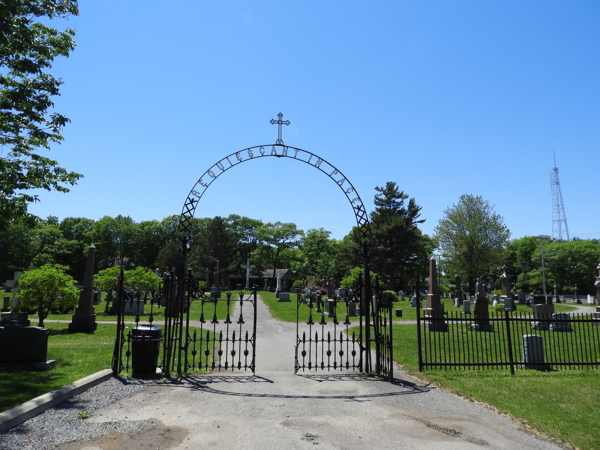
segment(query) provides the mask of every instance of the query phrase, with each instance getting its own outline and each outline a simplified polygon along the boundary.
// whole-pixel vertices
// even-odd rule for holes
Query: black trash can
[[[161,332],[161,327],[150,325],[141,325],[131,330],[132,350],[132,367],[133,375],[151,375],[156,374],[157,363],[160,350]]]

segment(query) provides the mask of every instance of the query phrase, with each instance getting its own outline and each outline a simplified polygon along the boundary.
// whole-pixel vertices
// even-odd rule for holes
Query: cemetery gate
[[[302,149],[284,145],[282,138],[282,125],[289,125],[290,121],[283,121],[281,112],[276,120],[271,120],[272,124],[278,124],[278,137],[275,144],[250,147],[227,155],[214,164],[200,176],[186,198],[179,220],[179,232],[181,263],[166,278],[161,296],[167,297],[167,304],[175,306],[174,319],[165,317],[164,360],[167,375],[175,369],[178,376],[191,367],[198,367],[193,357],[200,357],[202,352],[210,352],[207,358],[221,358],[236,347],[234,355],[238,360],[223,363],[221,359],[203,360],[202,365],[206,368],[232,368],[231,364],[255,372],[254,356],[255,352],[256,324],[254,320],[253,331],[242,331],[245,320],[241,314],[242,307],[249,303],[254,309],[254,319],[256,316],[256,289],[249,298],[239,298],[240,328],[237,335],[231,334],[234,324],[226,320],[218,331],[215,326],[216,316],[209,323],[213,325],[213,334],[202,334],[209,330],[203,329],[201,336],[190,334],[189,323],[190,303],[199,299],[203,309],[208,303],[202,291],[196,288],[196,279],[187,268],[187,255],[189,251],[192,220],[199,203],[209,186],[224,173],[243,162],[267,157],[286,158],[304,163],[327,175],[341,189],[351,206],[356,220],[359,242],[364,262],[363,283],[334,301],[335,305],[325,305],[333,312],[322,313],[316,323],[318,303],[310,297],[297,296],[297,335],[295,371],[306,370],[357,370],[378,375],[392,378],[390,309],[380,294],[372,295],[369,265],[371,238],[369,217],[362,201],[352,184],[342,172],[326,160],[313,153]],[[358,321],[359,333],[348,330],[354,320]],[[117,339],[122,349],[126,341],[121,330],[121,337]],[[122,350],[118,351],[115,345],[115,359],[122,360]],[[325,332],[328,317],[334,330]],[[371,349],[375,349],[375,363],[372,362]],[[227,309],[231,302],[239,300],[228,298]],[[347,331],[344,338],[343,328]],[[217,302],[213,306],[217,311]],[[319,334],[318,326],[322,327]]]
[[[178,279],[174,273],[163,273],[163,283],[158,291],[151,292],[143,297],[123,289],[123,270],[121,272],[117,296],[117,336],[113,353],[113,372],[117,374],[124,370],[132,369],[134,375],[154,374],[158,367],[165,376],[180,375],[194,369],[209,371],[250,371],[255,374],[257,294],[255,290],[249,294],[242,292],[214,292],[207,296],[190,269],[185,279]],[[126,311],[135,312],[135,323],[129,330],[124,321]],[[162,329],[153,325],[155,315],[161,313],[165,316]],[[190,319],[197,322],[190,328]],[[140,323],[142,318],[147,318],[146,323]],[[196,317],[190,317],[193,309]]]

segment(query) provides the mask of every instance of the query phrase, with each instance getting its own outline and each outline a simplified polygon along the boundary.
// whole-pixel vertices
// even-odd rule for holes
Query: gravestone
[[[144,315],[144,302],[139,299],[135,299],[132,294],[131,300],[125,301],[124,305],[123,314],[126,315]]]
[[[335,296],[335,287],[332,279],[330,279],[327,286],[327,295],[329,299],[333,299]]]
[[[549,370],[549,366],[545,364],[544,351],[544,341],[543,337],[536,335],[523,335],[523,345],[524,367],[530,369],[545,371]]]
[[[99,305],[100,303],[101,292],[98,290],[94,290],[93,297],[93,305]]]
[[[499,303],[498,300],[494,299],[492,303],[493,308],[496,308],[497,304]]]
[[[30,323],[27,312],[20,312],[20,302],[18,296],[20,290],[19,285],[19,280],[23,272],[18,271],[14,273],[14,278],[5,284],[9,286],[11,290],[10,312],[5,312],[0,315],[0,325],[6,325],[10,323],[15,323],[24,326],[29,326]]]
[[[236,285],[236,289],[237,291],[241,291],[242,289],[242,284],[237,283]]]
[[[313,304],[315,307],[315,312],[320,313],[321,311],[321,295],[318,293],[314,292],[310,294]]]
[[[595,304],[596,302],[596,298],[594,296],[588,295],[587,296],[587,303],[590,304]]]
[[[281,292],[277,301],[280,302],[289,302],[291,301],[290,296],[290,294],[286,292]]]
[[[246,270],[246,282],[245,289],[247,290],[251,289],[250,286],[250,273],[253,268],[255,268],[255,266],[251,264],[251,260],[247,258],[247,264],[243,265],[240,266]]]
[[[554,296],[555,298],[555,303],[561,303],[560,297],[558,292],[558,288],[555,282],[553,285]]]
[[[1,310],[2,312],[6,312],[10,311],[10,296],[4,296],[3,299],[3,305]]]
[[[506,298],[504,302],[504,311],[515,311],[516,309],[516,305],[515,301],[511,298]]]
[[[84,286],[80,293],[79,305],[76,309],[68,328],[70,333],[80,332],[91,333],[97,329],[95,309],[93,305],[93,279],[95,268],[95,255],[96,249],[94,245],[89,245],[84,280]]]
[[[554,306],[546,304],[533,304],[532,309],[533,315],[535,320],[531,323],[532,329],[543,330],[548,330],[552,316],[554,312]]]
[[[276,298],[279,298],[279,295],[281,291],[281,283],[280,274],[277,275],[276,293]]]
[[[0,372],[5,371],[23,371],[36,370],[41,371],[54,369],[55,365],[55,360],[48,361],[47,356],[49,329],[38,327],[23,326],[13,323],[4,326],[0,326],[0,347],[2,350],[0,353]]]
[[[493,325],[489,323],[489,314],[487,297],[485,296],[483,284],[479,278],[476,284],[476,288],[475,317],[475,323],[471,325],[471,330],[476,331],[493,332]],[[505,303],[509,298],[510,297],[505,297]]]
[[[336,306],[337,302],[336,301],[332,299],[328,299],[325,303],[326,310],[325,315],[327,317],[336,317]]]
[[[464,300],[463,305],[463,311],[461,311],[461,314],[471,314],[471,301],[469,300]]]
[[[519,292],[518,296],[518,300],[519,304],[527,304],[527,294],[524,292]]]
[[[455,281],[456,297],[458,300],[457,308],[458,307],[462,306],[464,300],[461,289],[461,278],[459,274],[457,273],[455,277]]]
[[[510,276],[507,273],[507,268],[508,267],[504,266],[504,271],[502,275],[500,276],[501,292],[501,297],[500,301],[503,302],[505,298],[512,298],[513,296],[512,291],[511,293],[512,288]]]
[[[600,326],[600,264],[598,264],[597,268],[598,272],[598,276],[596,278],[595,284],[594,284],[596,291],[596,297],[598,301],[596,308],[595,317],[592,318],[592,325],[595,326]]]
[[[268,280],[266,279],[264,279],[263,291],[268,291]]]
[[[432,256],[429,261],[429,282],[427,300],[427,306],[424,310],[425,323],[423,328],[427,331],[440,332],[448,332],[448,327],[444,317],[444,310],[441,302],[440,295],[438,291],[437,280],[436,259]]]
[[[352,301],[351,300],[348,304],[348,307],[347,314],[352,317],[357,316],[357,306],[356,302]]]
[[[347,289],[343,288],[338,288],[340,289],[336,289],[334,293],[337,300],[342,299],[346,297]]]
[[[552,322],[549,328],[551,331],[566,332],[572,332],[573,330],[570,323],[570,316],[565,313],[553,313],[552,316]]]
[[[416,309],[417,305],[417,300],[416,296],[413,296],[411,299],[411,307],[415,307]]]

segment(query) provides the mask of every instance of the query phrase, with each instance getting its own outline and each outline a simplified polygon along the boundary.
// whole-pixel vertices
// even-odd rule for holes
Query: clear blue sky
[[[65,142],[48,153],[63,166],[86,175],[69,194],[40,192],[41,202],[29,208],[34,215],[93,218],[123,214],[139,221],[179,214],[188,193],[200,175],[223,156],[254,145],[273,144],[277,129],[268,122],[281,111],[292,124],[284,129],[284,144],[314,152],[336,165],[353,183],[370,212],[376,187],[393,180],[422,206],[423,232],[431,234],[446,208],[457,202],[461,194],[482,195],[503,216],[514,237],[552,233],[550,172],[555,148],[570,236],[600,237],[599,179],[600,167],[600,1],[457,1],[371,2],[327,1],[231,2],[102,0],[80,2],[80,15],[66,24],[77,30],[77,47],[70,57],[57,60],[52,71],[65,82],[55,106],[73,121],[64,129]],[[240,165],[224,174],[206,191],[195,217],[225,216],[234,213],[268,221],[294,222],[303,229],[323,227],[341,239],[355,223],[351,209],[339,187],[316,169],[282,158],[265,158]]]

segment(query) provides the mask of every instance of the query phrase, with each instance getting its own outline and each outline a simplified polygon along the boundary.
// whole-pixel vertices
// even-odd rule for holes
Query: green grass
[[[106,304],[105,299],[106,293],[102,292],[101,301],[99,305],[95,305],[96,319],[98,322],[105,321],[117,321],[117,316],[113,314],[105,313]],[[154,321],[160,321],[164,320],[164,308],[151,305],[149,302],[144,307],[144,312],[146,315],[141,317],[141,321],[147,321],[152,311]],[[226,318],[227,313],[227,302],[226,295],[222,293],[222,297],[217,303],[217,308],[216,312],[218,320]],[[199,320],[202,309],[202,302],[199,300],[193,300],[191,305],[190,314],[190,320]],[[67,314],[49,314],[47,319],[54,320],[72,320],[73,312]],[[204,311],[205,317],[211,318],[214,313],[214,303],[205,302],[204,307]],[[236,306],[239,302],[233,300],[238,298],[238,292],[232,292],[232,298],[230,303],[229,312],[233,316]],[[38,314],[28,314],[32,325],[37,325],[38,321]],[[124,320],[134,320],[136,315],[126,315]],[[252,291],[244,291],[245,299]]]
[[[267,306],[272,316],[278,320],[288,322],[296,322],[297,318],[297,307],[296,298],[298,294],[290,294],[291,302],[278,302],[275,293],[267,292],[259,292],[260,297]],[[305,304],[301,304],[299,311],[299,319],[302,323],[308,321],[309,313],[309,307]],[[338,302],[336,306],[337,316],[340,321],[344,320],[346,312],[346,306],[344,302]],[[313,321],[317,322],[320,320],[322,313],[316,313],[316,305],[313,305]]]
[[[48,323],[46,328],[50,329],[48,345],[48,360],[56,359],[56,369],[45,372],[5,372],[0,378],[0,412],[7,410],[29,400],[104,369],[111,368],[111,363],[116,333],[116,325],[108,324],[98,324],[97,330],[93,333],[68,333],[68,324],[62,323]],[[127,343],[123,349],[123,364],[127,363]],[[161,344],[158,363],[162,364],[163,348]],[[120,375],[125,376],[131,375],[131,370],[123,371]],[[195,331],[199,331],[199,328],[190,327],[190,336]],[[202,373],[202,370],[194,369],[189,373]],[[125,331],[126,335],[131,329],[131,325],[127,325]]]
[[[114,344],[116,330],[114,325],[99,325],[95,333],[90,334],[80,333],[72,334],[68,333],[68,324],[56,323],[49,323],[46,327],[50,329],[48,349],[48,360],[56,359],[56,369],[45,372],[16,372],[2,373],[0,380],[0,411],[4,411],[52,390],[104,369],[110,368],[112,351]]]
[[[472,400],[484,402],[494,407],[500,412],[512,415],[526,427],[531,427],[544,434],[583,449],[600,449],[600,429],[598,425],[597,410],[600,399],[600,371],[592,369],[588,370],[570,370],[547,372],[540,372],[532,370],[517,369],[515,376],[511,376],[509,370],[489,369],[470,369],[428,370],[423,373],[418,372],[418,365],[416,353],[416,325],[393,325],[393,356],[395,361],[403,366],[406,372],[426,382],[431,382],[445,390]]]
[[[412,307],[410,302],[406,296],[404,301],[393,302],[392,313],[394,316],[394,320],[416,320],[416,308]],[[460,312],[464,310],[461,306],[460,308],[452,306],[452,299],[442,299],[444,306],[446,312]],[[574,307],[561,304],[554,304],[554,308],[555,312],[561,312],[576,311]],[[517,311],[531,312],[531,308],[527,307],[527,305],[523,305],[517,304]],[[395,318],[395,309],[403,309],[403,318]],[[428,304],[426,298],[421,301],[421,308],[425,308]],[[489,309],[490,313],[495,311],[490,302]],[[475,307],[471,304],[471,311]]]

